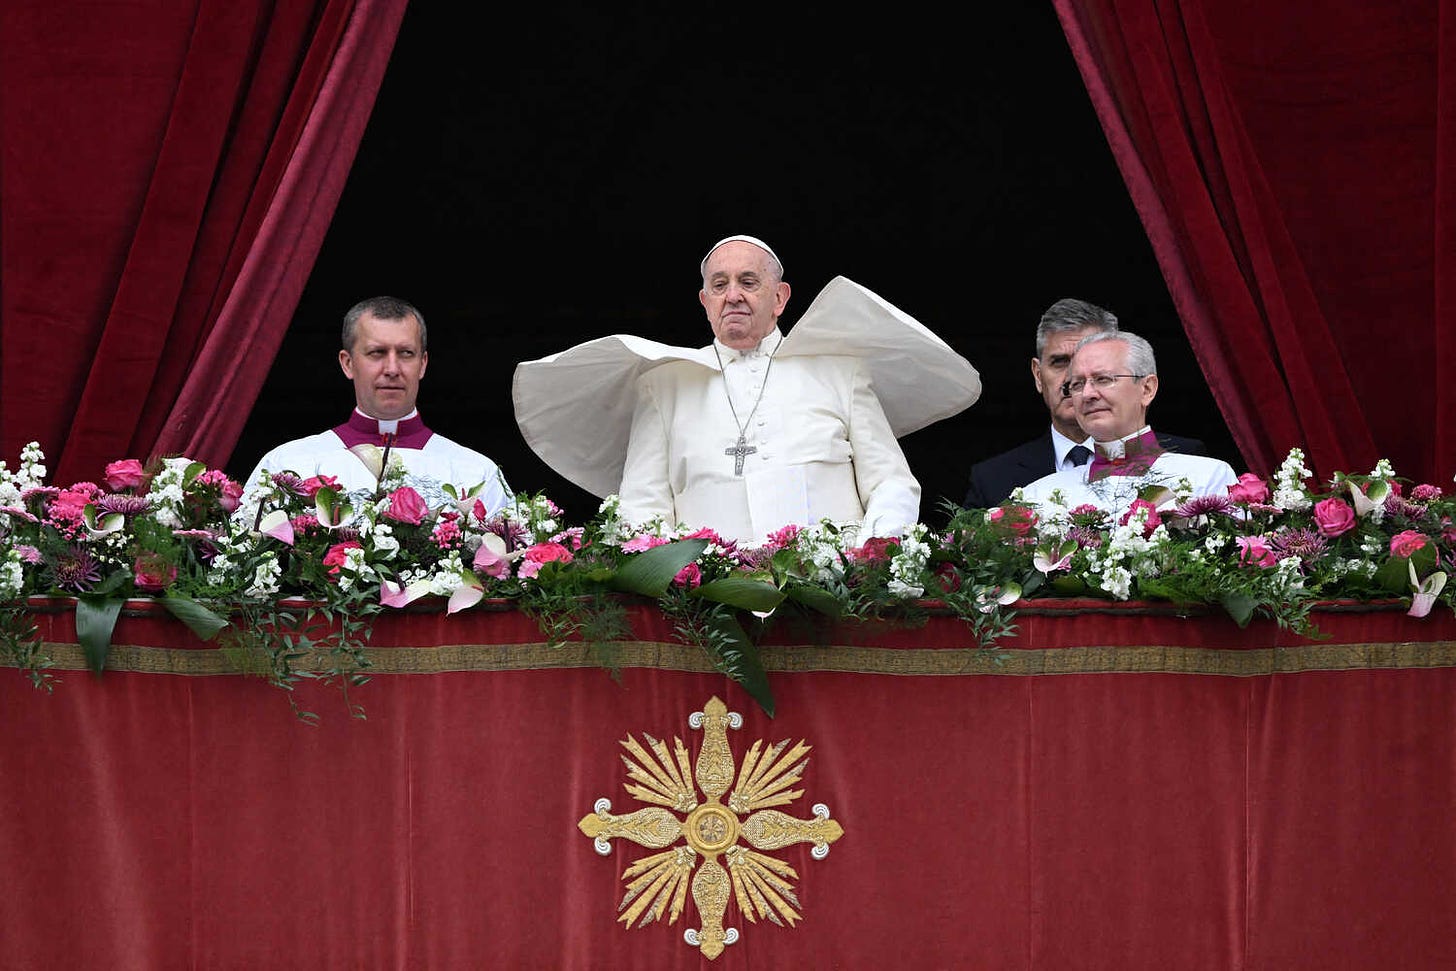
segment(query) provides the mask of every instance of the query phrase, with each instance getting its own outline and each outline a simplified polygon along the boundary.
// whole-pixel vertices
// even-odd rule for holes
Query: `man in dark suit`
[[[1035,439],[972,465],[965,508],[987,508],[1001,503],[1015,489],[1060,469],[1076,467],[1091,458],[1090,439],[1077,423],[1071,400],[1060,393],[1073,352],[1080,338],[1099,331],[1117,331],[1117,317],[1101,307],[1078,299],[1062,299],[1051,305],[1041,318],[1036,332],[1036,356],[1030,361],[1034,383],[1050,414],[1050,428]],[[1167,451],[1198,455],[1207,453],[1203,441],[1158,433],[1159,444]]]

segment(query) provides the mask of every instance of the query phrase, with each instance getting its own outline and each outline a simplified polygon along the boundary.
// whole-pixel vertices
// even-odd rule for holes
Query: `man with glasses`
[[[1031,361],[1031,372],[1035,386],[1042,396],[1051,420],[1048,430],[1036,438],[1007,451],[975,463],[970,470],[968,490],[963,505],[967,508],[986,508],[1004,501],[1013,491],[1057,470],[1073,468],[1091,459],[1091,440],[1078,424],[1071,399],[1062,395],[1061,386],[1066,380],[1068,364],[1079,340],[1093,333],[1118,331],[1118,317],[1101,307],[1082,300],[1068,298],[1055,301],[1040,318],[1036,334],[1036,355]],[[1160,433],[1159,440],[1165,450],[1193,454],[1206,453],[1203,441]]]
[[[1075,347],[1061,392],[1069,401],[1077,422],[1093,441],[1093,456],[1087,465],[1055,472],[1036,480],[1022,490],[1023,500],[1036,503],[1058,500],[1069,508],[1088,503],[1120,515],[1136,500],[1163,487],[1180,500],[1195,495],[1221,495],[1238,479],[1229,463],[1214,458],[1177,453],[1166,449],[1146,421],[1147,410],[1157,394],[1159,383],[1153,350],[1146,340],[1126,331],[1095,333],[1081,339]]]

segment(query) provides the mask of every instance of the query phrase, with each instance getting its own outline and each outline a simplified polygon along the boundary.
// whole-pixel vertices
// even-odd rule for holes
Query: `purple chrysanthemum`
[[[43,562],[43,557],[39,550],[33,546],[25,544],[18,544],[14,548],[22,561],[30,565],[36,565]]]
[[[57,588],[77,593],[85,593],[101,579],[100,568],[93,556],[85,547],[71,546],[58,555],[50,568],[54,584]]]
[[[1410,501],[1396,493],[1392,490],[1387,496],[1383,504],[1385,514],[1407,520],[1412,521],[1420,520],[1426,513],[1425,506]]]
[[[1074,526],[1068,530],[1068,537],[1076,542],[1079,548],[1086,548],[1095,549],[1100,547],[1102,543],[1102,536],[1100,531],[1094,528],[1082,526]]]
[[[285,491],[298,495],[306,495],[308,491],[303,488],[303,479],[291,472],[272,473],[272,481],[275,486]]]
[[[118,513],[128,516],[135,515],[146,511],[150,504],[148,497],[119,494],[109,494],[101,497],[96,501],[96,505],[104,512],[111,514]]]
[[[522,524],[502,517],[497,517],[484,524],[483,528],[487,531],[493,533],[506,541],[507,552],[511,552],[529,545],[530,541],[529,533]]]
[[[1328,544],[1326,538],[1315,529],[1309,528],[1289,528],[1278,531],[1271,539],[1271,546],[1280,557],[1294,556],[1299,558],[1303,563],[1308,564],[1323,554]]]
[[[39,521],[37,517],[24,508],[11,506],[0,507],[0,513],[20,520],[29,523],[34,523]]]
[[[1232,502],[1227,495],[1206,494],[1194,496],[1177,506],[1173,511],[1173,516],[1182,519],[1191,519],[1211,514],[1228,512],[1232,507]]]

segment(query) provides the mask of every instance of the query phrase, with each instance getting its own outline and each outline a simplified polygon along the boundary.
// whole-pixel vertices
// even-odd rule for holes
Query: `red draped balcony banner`
[[[225,653],[148,607],[121,617],[105,675],[87,674],[67,606],[36,604],[34,615],[61,678],[52,694],[34,690],[18,671],[0,672],[0,874],[0,965],[10,968],[1124,968],[1235,969],[1450,967],[1456,939],[1456,620],[1446,614],[1415,621],[1397,609],[1318,610],[1322,640],[1303,639],[1259,620],[1242,629],[1217,614],[1183,617],[1145,606],[1040,601],[1017,614],[1018,636],[981,650],[958,619],[933,613],[922,625],[864,624],[778,633],[764,651],[779,714],[772,719],[647,606],[634,614],[635,639],[617,645],[618,679],[583,645],[547,646],[531,620],[512,610],[384,615],[368,647],[376,676],[349,694],[366,717],[352,718],[337,685],[307,682],[297,693],[319,724],[301,723],[278,688],[235,671]],[[800,770],[778,811],[838,836],[773,846],[724,795],[718,810],[666,835],[667,851],[615,837],[601,856],[582,824],[642,810],[628,765],[678,738],[684,754],[668,757],[704,806],[746,781],[731,775],[779,741]],[[721,885],[721,927],[737,937],[714,960],[684,938],[714,926],[685,880],[682,914],[629,928],[617,920],[633,863],[664,851],[708,871],[703,839],[734,845],[716,860],[741,878],[747,842],[788,890],[776,924]],[[689,721],[717,698],[742,717],[739,727]],[[684,820],[687,806],[656,808]]]

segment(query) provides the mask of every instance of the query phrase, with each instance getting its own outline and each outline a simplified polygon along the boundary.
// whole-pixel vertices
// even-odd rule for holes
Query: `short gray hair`
[[[1118,318],[1109,311],[1092,303],[1077,299],[1065,298],[1054,302],[1041,316],[1036,333],[1036,357],[1041,358],[1049,341],[1058,334],[1093,328],[1106,332],[1118,330]]]
[[[1074,354],[1089,345],[1103,341],[1120,341],[1127,347],[1125,364],[1129,372],[1139,377],[1158,374],[1153,347],[1143,337],[1127,331],[1100,331],[1083,337],[1076,346]]]
[[[380,320],[392,321],[403,320],[413,317],[418,324],[421,353],[427,350],[426,324],[422,314],[412,305],[404,300],[387,296],[378,296],[363,300],[353,306],[344,316],[341,334],[342,348],[346,351],[352,352],[359,320],[368,315]]]

